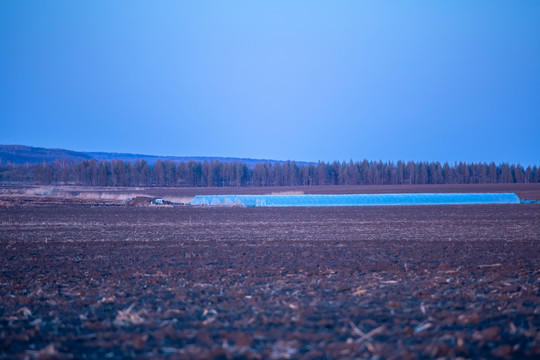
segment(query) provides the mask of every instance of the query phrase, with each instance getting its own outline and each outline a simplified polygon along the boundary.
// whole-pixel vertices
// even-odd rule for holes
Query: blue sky
[[[5,1],[0,2],[0,143],[94,151],[104,151],[186,156],[224,156],[313,161],[352,160],[481,161],[540,163],[540,1],[86,1]]]

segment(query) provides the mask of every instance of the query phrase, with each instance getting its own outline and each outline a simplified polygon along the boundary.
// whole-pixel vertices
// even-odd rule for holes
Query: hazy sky
[[[316,161],[349,160],[506,161],[540,165],[540,1],[231,1],[7,1],[0,1],[0,143],[99,151],[124,152],[166,155],[204,155]]]

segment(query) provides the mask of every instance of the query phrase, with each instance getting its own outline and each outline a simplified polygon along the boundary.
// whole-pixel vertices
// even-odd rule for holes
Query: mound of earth
[[[142,206],[161,205],[172,205],[171,201],[164,200],[160,198],[149,197],[145,196],[140,196],[132,199],[128,199],[125,203],[129,206]]]
[[[147,206],[151,204],[153,199],[154,198],[139,196],[141,197],[136,197],[132,199],[128,199],[125,203],[129,206]]]

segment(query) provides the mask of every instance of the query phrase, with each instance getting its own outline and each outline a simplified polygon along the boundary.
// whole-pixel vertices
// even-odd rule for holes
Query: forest
[[[278,162],[262,162],[249,166],[242,162],[198,161],[178,162],[157,160],[152,167],[144,159],[132,162],[119,160],[101,161],[91,159],[78,162],[62,160],[38,164],[0,164],[0,182],[19,182],[52,185],[121,186],[125,187],[142,186],[169,187],[228,187],[251,186],[299,186],[322,185],[376,185],[425,184],[502,183],[525,183],[540,182],[540,169],[536,165],[525,168],[519,164],[471,163],[458,162],[453,164],[434,162],[388,162],[363,160],[359,162],[323,162],[298,164],[294,161]]]

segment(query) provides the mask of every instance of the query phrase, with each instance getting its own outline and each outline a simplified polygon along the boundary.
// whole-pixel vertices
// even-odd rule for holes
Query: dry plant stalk
[[[139,325],[144,323],[144,319],[137,313],[132,312],[133,308],[134,308],[135,304],[131,304],[126,310],[119,310],[117,316],[115,317],[114,324],[122,326],[137,325]]]

